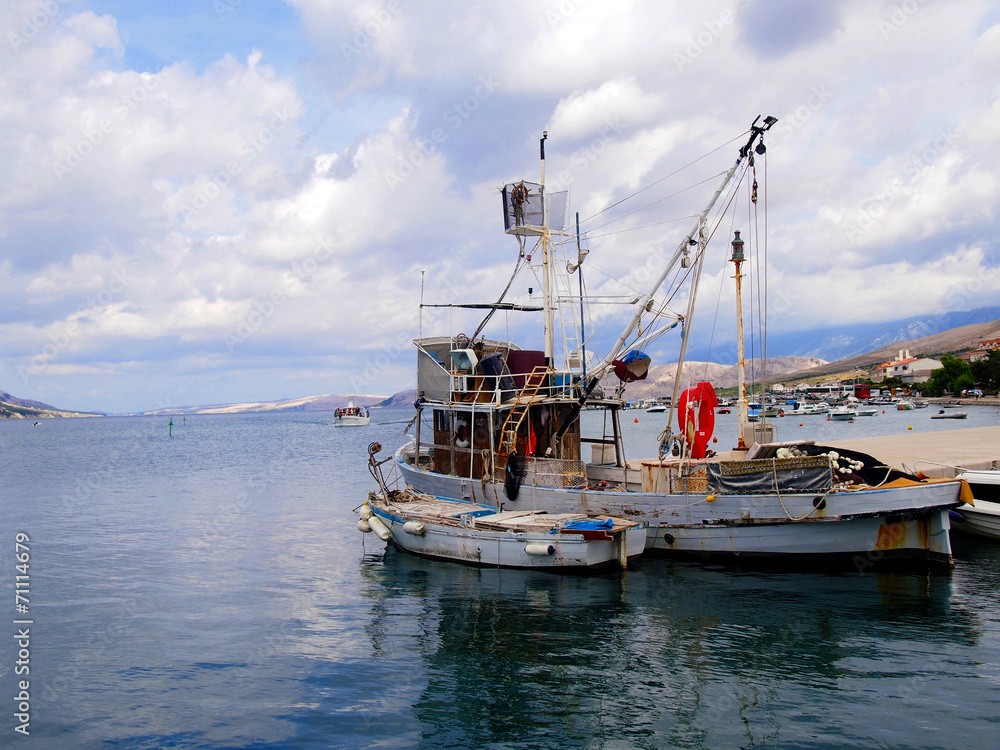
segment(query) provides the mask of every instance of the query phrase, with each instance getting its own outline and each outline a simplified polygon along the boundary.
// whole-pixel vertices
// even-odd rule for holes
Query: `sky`
[[[821,4],[785,0],[461,2],[455,1],[215,0],[152,2],[4,0],[0,19],[0,389],[65,408],[122,413],[170,406],[281,399],[328,393],[389,394],[415,385],[412,337],[476,329],[470,313],[419,308],[422,281],[425,302],[495,301],[512,273],[519,246],[503,232],[499,187],[518,179],[538,180],[538,139],[545,130],[548,187],[568,190],[592,250],[584,265],[588,294],[617,299],[645,290],[651,261],[676,247],[708,200],[758,114],[778,117],[756,166],[761,198],[753,215],[747,202],[720,228],[698,288],[701,323],[731,338],[732,272],[724,260],[733,227],[767,243],[768,331],[791,331],[985,307],[1000,299],[1000,228],[997,223],[1000,128],[1000,5],[976,0],[833,0]],[[594,313],[593,350],[611,344],[631,310],[616,304]],[[490,332],[537,337],[538,318],[499,321]],[[510,300],[537,302],[539,282],[522,273],[511,286]],[[653,354],[669,362],[680,342],[667,336]]]

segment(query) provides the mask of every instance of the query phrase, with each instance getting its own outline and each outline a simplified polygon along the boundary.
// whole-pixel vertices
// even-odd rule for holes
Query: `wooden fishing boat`
[[[528,509],[509,510],[466,501],[436,497],[409,489],[389,490],[379,474],[380,492],[370,492],[358,522],[359,531],[374,533],[381,539],[405,551],[431,558],[493,567],[573,570],[619,566],[623,569],[645,550],[647,535],[644,523],[597,514],[579,513],[557,513]],[[375,456],[377,443],[370,447],[370,464],[377,470],[379,464]]]
[[[412,441],[395,452],[395,466],[406,486],[418,494],[495,508],[497,512],[523,509],[602,515],[647,522],[649,551],[667,555],[744,561],[758,559],[795,566],[806,560],[865,569],[895,563],[952,565],[948,511],[959,504],[960,481],[931,482],[890,470],[875,458],[857,454],[846,467],[820,446],[792,445],[801,455],[779,455],[773,423],[765,417],[753,424],[748,417],[741,293],[745,243],[737,230],[731,244],[737,290],[737,429],[730,452],[712,443],[717,398],[708,382],[684,389],[684,359],[694,319],[696,291],[710,241],[733,202],[720,196],[740,194],[735,188],[751,182],[753,159],[764,155],[763,136],[776,120],[757,118],[747,141],[706,207],[668,260],[650,258],[652,288],[632,301],[633,314],[602,360],[589,357],[594,333],[584,330],[584,237],[567,229],[566,194],[546,192],[544,181],[544,135],[541,143],[542,181],[511,183],[501,191],[505,229],[518,243],[512,278],[496,303],[465,304],[481,321],[466,320],[473,333],[416,338],[418,397]],[[646,375],[618,364],[643,360],[638,354],[683,321],[686,332],[679,340],[678,370],[665,429],[647,460],[627,461],[619,419],[625,401],[607,379],[616,374],[623,386]],[[541,314],[541,349],[524,346],[497,333],[485,335],[496,312]],[[540,307],[504,300],[514,280],[526,271],[542,285]],[[685,312],[670,313],[656,299],[687,298]],[[464,305],[454,304],[449,315],[458,315]]]

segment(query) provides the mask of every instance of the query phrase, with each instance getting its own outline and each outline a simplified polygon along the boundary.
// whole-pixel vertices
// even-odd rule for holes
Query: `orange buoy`
[[[637,416],[634,421],[635,423],[639,423],[639,420]]]
[[[804,424],[800,422],[800,425],[798,426],[802,427],[803,425]]]

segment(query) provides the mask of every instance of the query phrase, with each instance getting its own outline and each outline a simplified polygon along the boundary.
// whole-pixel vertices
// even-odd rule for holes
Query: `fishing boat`
[[[961,472],[958,477],[968,482],[974,499],[974,504],[963,504],[955,510],[961,519],[954,525],[955,530],[1000,540],[1000,471],[995,470],[968,471]]]
[[[367,408],[357,407],[354,404],[353,398],[350,398],[346,407],[335,409],[334,416],[333,426],[366,426],[370,424],[370,415]]]
[[[468,501],[440,498],[406,489],[388,489],[379,468],[381,463],[376,456],[382,445],[374,443],[369,446],[369,464],[382,492],[371,492],[362,507],[358,527],[361,532],[371,533],[405,551],[425,557],[492,567],[573,570],[618,566],[624,569],[645,550],[647,535],[644,523],[597,514],[577,513],[553,513],[529,509],[507,510]]]
[[[587,252],[584,235],[568,228],[565,194],[545,192],[545,134],[540,142],[541,181],[508,183],[501,191],[505,231],[519,243],[511,280],[495,303],[451,304],[452,311],[477,309],[471,335],[451,334],[416,338],[418,401],[411,441],[394,454],[402,484],[418,495],[487,506],[501,513],[516,510],[595,514],[646,522],[648,551],[666,555],[742,561],[843,563],[860,571],[892,564],[952,565],[948,510],[958,506],[961,482],[924,480],[889,468],[872,456],[842,452],[807,442],[777,444],[774,425],[766,418],[750,423],[743,346],[742,265],[761,252],[747,256],[738,230],[730,243],[732,255],[715,253],[713,263],[733,263],[736,272],[737,434],[713,444],[716,397],[710,382],[693,384],[684,367],[699,282],[714,232],[742,193],[742,211],[757,209],[755,157],[765,154],[764,135],[777,120],[756,118],[747,141],[691,229],[668,259],[649,259],[651,289],[637,297],[624,329],[600,360],[586,356],[594,334],[585,327],[583,273]],[[682,322],[677,371],[665,427],[647,460],[627,460],[619,418],[624,386],[639,374],[617,366],[632,352],[641,352]],[[493,326],[495,330],[521,330],[522,344],[486,330],[498,310],[507,315],[541,313],[540,335],[534,340],[515,325]],[[541,286],[542,308],[505,299],[514,281],[530,271]],[[668,308],[682,284],[689,291],[683,312]],[[621,385],[608,385],[616,375]]]

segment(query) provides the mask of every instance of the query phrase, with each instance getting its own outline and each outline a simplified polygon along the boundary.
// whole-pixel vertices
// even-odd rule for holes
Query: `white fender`
[[[404,524],[403,528],[404,532],[417,536],[422,536],[425,534],[426,528],[424,523],[417,521],[409,521]]]
[[[537,556],[550,556],[554,554],[555,548],[553,545],[549,544],[534,542],[536,543],[528,543],[525,547],[525,552],[530,555]]]
[[[366,502],[361,508],[360,515],[361,519],[367,521],[373,514],[373,513],[369,505]]]
[[[383,541],[388,541],[391,537],[391,533],[379,517],[373,514],[368,520],[368,523],[374,533]]]
[[[364,533],[371,533],[372,529],[370,525],[366,519],[362,518],[357,522],[357,526],[358,530]]]

